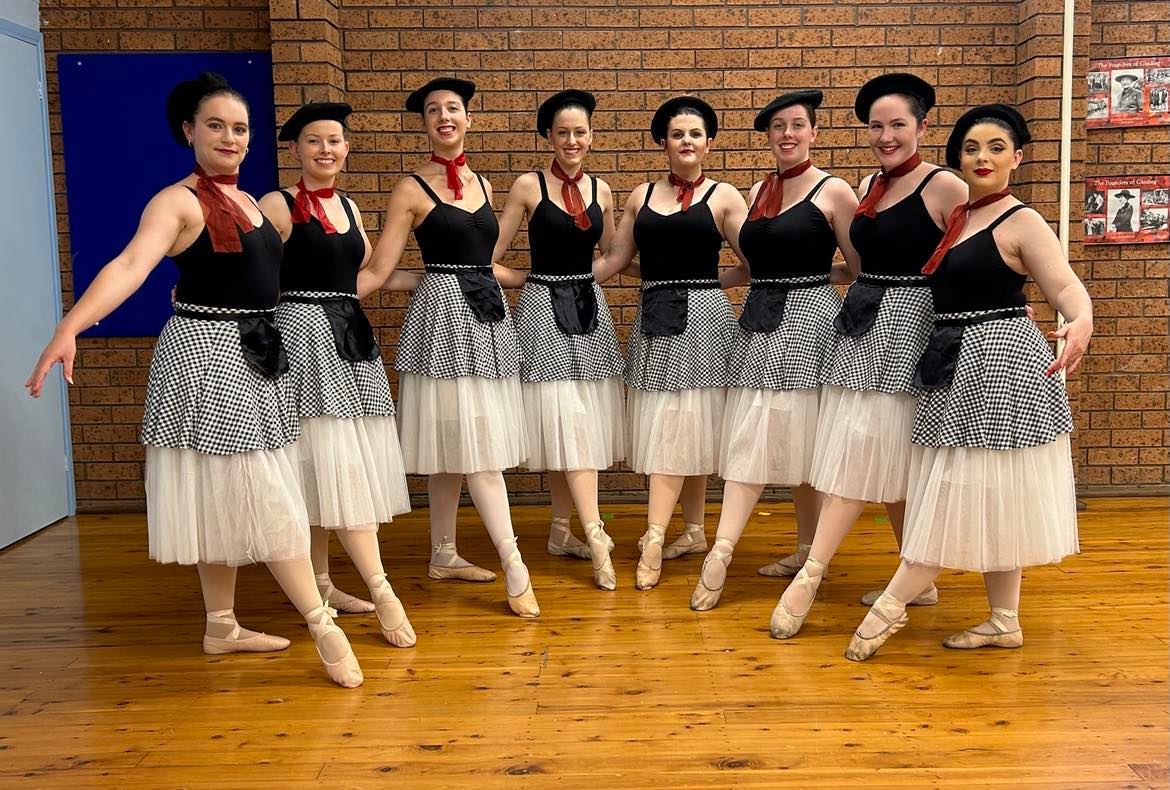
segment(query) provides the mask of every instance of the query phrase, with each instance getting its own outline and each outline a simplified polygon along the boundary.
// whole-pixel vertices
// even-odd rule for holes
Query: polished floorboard
[[[88,515],[60,522],[0,554],[0,787],[247,787],[557,788],[891,787],[1166,787],[1168,735],[1168,499],[1090,499],[1080,521],[1082,553],[1057,566],[1026,570],[1021,615],[1027,643],[1019,650],[948,651],[940,639],[984,619],[987,610],[979,575],[947,572],[940,580],[941,604],[910,611],[910,624],[867,664],[850,663],[841,655],[864,612],[856,598],[885,580],[897,560],[883,511],[868,508],[831,568],[813,613],[798,638],[785,642],[769,639],[767,619],[786,581],[756,576],[755,569],[791,548],[794,521],[790,504],[760,503],[737,552],[720,607],[704,614],[688,610],[702,555],[666,562],[660,587],[639,593],[632,583],[644,511],[636,506],[605,506],[620,586],[611,594],[593,588],[589,562],[546,555],[547,509],[517,506],[513,514],[544,616],[527,622],[508,614],[501,580],[483,585],[428,580],[426,510],[403,516],[382,530],[384,559],[419,636],[413,650],[383,644],[373,615],[340,618],[366,671],[365,686],[348,692],[328,683],[304,626],[263,568],[241,569],[236,611],[244,625],[294,640],[282,654],[207,657],[201,653],[202,605],[194,569],[160,566],[147,560],[143,515]],[[460,510],[460,553],[489,568],[499,565],[473,510]],[[334,578],[340,588],[358,594],[361,584],[334,540]],[[718,518],[718,504],[708,507],[709,539]]]

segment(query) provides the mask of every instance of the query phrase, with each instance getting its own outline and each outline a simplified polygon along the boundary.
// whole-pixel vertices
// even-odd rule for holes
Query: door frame
[[[50,288],[56,318],[60,319],[63,310],[60,271],[60,253],[55,206],[55,191],[53,175],[53,157],[50,143],[45,58],[42,33],[6,19],[0,18],[0,34],[35,46],[38,58],[38,74],[42,121],[45,132],[42,141],[47,168],[44,173],[47,199],[45,210],[49,219],[48,223],[52,258],[49,275],[44,281]],[[63,433],[64,475],[67,492],[67,516],[76,515],[76,498],[68,389],[63,377],[52,376],[57,382],[45,386],[56,386],[60,394],[61,414],[64,428]]]

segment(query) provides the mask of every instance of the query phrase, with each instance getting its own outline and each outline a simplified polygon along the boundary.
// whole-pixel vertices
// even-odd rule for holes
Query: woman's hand
[[[24,385],[32,397],[39,398],[42,392],[44,380],[54,365],[58,362],[62,364],[64,378],[69,384],[73,384],[73,367],[76,354],[76,339],[72,334],[58,330],[42,352],[31,374]]]
[[[1048,338],[1064,342],[1064,346],[1059,356],[1046,371],[1046,375],[1052,375],[1062,370],[1070,374],[1076,371],[1089,344],[1093,330],[1092,319],[1082,317],[1067,323],[1055,331],[1047,333]]]

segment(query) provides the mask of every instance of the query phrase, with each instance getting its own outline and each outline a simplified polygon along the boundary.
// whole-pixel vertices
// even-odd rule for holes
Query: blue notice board
[[[209,70],[220,73],[249,101],[252,132],[248,154],[241,169],[240,188],[257,197],[277,187],[277,159],[271,57],[267,52],[226,53],[203,52],[154,54],[58,54],[61,116],[74,295],[79,297],[103,266],[122,251],[135,232],[144,206],[155,193],[191,172],[195,163],[191,152],[175,143],[166,123],[165,99],[175,84]],[[98,325],[87,331],[86,336],[125,337],[155,337],[171,314],[170,292],[177,279],[177,268],[169,258],[158,265],[140,290]]]

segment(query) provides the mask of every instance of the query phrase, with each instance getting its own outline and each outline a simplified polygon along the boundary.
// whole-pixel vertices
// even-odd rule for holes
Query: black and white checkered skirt
[[[300,469],[309,523],[329,529],[372,530],[411,509],[390,389],[382,358],[354,362],[340,358],[325,309],[319,304],[285,301],[277,308],[277,320],[289,358],[287,393],[301,418]],[[296,290],[285,296],[320,298],[354,295]]]
[[[952,380],[947,388],[926,390],[919,396],[913,431],[913,443],[934,447],[957,446],[1003,450],[1036,446],[1049,443],[1072,430],[1072,417],[1064,384],[1058,375],[1044,375],[1053,360],[1053,354],[1043,334],[1030,318],[1014,317],[970,325],[963,329],[961,345]],[[975,318],[994,311],[977,311],[966,313],[938,314],[938,320]]]
[[[911,384],[915,367],[928,342],[933,320],[933,301],[928,287],[893,286],[886,289],[873,327],[863,335],[855,337],[838,334],[829,358],[826,384],[856,390],[875,390],[888,393],[915,392]],[[873,280],[881,282],[881,277],[871,276]]]
[[[287,301],[277,307],[276,319],[290,361],[286,388],[299,415],[304,418],[326,415],[348,419],[364,416],[394,416],[394,408],[391,391],[382,359],[354,362],[342,359],[337,352],[332,329],[322,305]],[[316,298],[353,295],[328,292],[298,291],[288,295]]]
[[[223,320],[205,320],[174,315],[159,335],[151,364],[141,438],[146,447],[145,482],[150,557],[160,562],[190,564],[200,562],[232,565],[308,558],[309,546],[308,520],[300,485],[297,417],[284,390],[287,375],[274,380],[261,375],[246,362],[241,350],[240,331],[232,315],[252,312],[178,304],[177,309],[223,316]]]
[[[798,389],[818,389],[825,381],[832,352],[838,337],[832,323],[843,302],[835,286],[825,285],[790,290],[787,295],[781,325],[771,332],[743,331],[735,344],[730,363],[730,386],[751,389],[793,390]],[[793,283],[824,278],[787,278],[776,282]]]
[[[505,315],[501,321],[490,323],[479,322],[465,301],[456,274],[427,272],[413,293],[402,328],[395,363],[396,370],[436,379],[449,379],[471,376],[496,379],[518,376],[520,367],[520,350],[513,321],[504,299]]]
[[[587,334],[567,334],[557,326],[548,285],[530,280],[522,288],[515,310],[515,324],[521,350],[520,377],[525,383],[570,380],[598,380],[622,375],[625,363],[619,347],[610,312],[600,286],[593,282],[592,287],[597,303],[597,327]],[[587,274],[558,276],[542,275],[540,279],[554,281],[592,280],[592,276]]]
[[[672,391],[727,387],[729,382],[729,363],[741,330],[725,291],[718,288],[687,289],[687,321],[685,329],[679,335],[663,336],[646,336],[641,332],[642,311],[639,307],[630,336],[625,381],[629,387],[644,391]],[[683,285],[691,281],[671,281]]]
[[[252,312],[177,303],[176,309],[224,316],[223,320],[202,320],[173,315],[164,326],[156,344],[150,368],[141,437],[143,444],[159,447],[190,449],[202,453],[222,455],[280,448],[298,439],[299,422],[286,394],[287,375],[274,379],[265,377],[247,363],[241,350],[239,330],[231,315]]]

